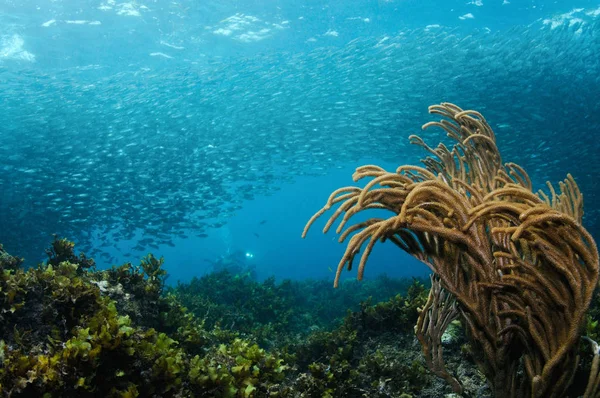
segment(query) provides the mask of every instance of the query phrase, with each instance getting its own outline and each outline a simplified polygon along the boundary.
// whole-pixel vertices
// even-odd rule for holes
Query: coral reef
[[[381,397],[424,398],[452,393],[451,386],[428,372],[413,326],[430,302],[431,295],[425,281],[378,278],[365,282],[347,281],[337,290],[327,286],[327,281],[258,281],[241,277],[225,272],[215,272],[186,284],[167,287],[163,260],[148,254],[137,266],[129,263],[99,271],[93,266],[83,268],[69,261],[23,269],[18,258],[0,250],[0,396],[5,397],[250,397]],[[452,341],[442,341],[446,368],[458,379],[468,396],[489,397],[491,393],[476,365],[477,349],[468,342],[465,326],[453,321]],[[587,347],[579,352],[583,359],[574,379],[585,381],[596,360]],[[61,258],[87,259],[84,254],[74,256],[72,242],[56,238],[51,246],[64,248]],[[231,285],[234,298],[221,297],[208,287],[215,284],[219,287]],[[194,302],[196,295],[211,308],[198,306],[199,317],[184,306],[183,302]],[[591,337],[596,330],[598,309],[593,309],[587,322]],[[214,308],[227,314],[231,322],[223,323],[221,317],[211,315]],[[245,310],[256,323],[235,321]],[[315,303],[329,299],[332,307],[326,312]],[[237,298],[241,294],[254,305],[244,307]],[[270,330],[277,335],[269,339],[266,330]],[[358,296],[366,298],[361,303],[354,301]],[[404,291],[389,298],[391,291]],[[301,321],[289,322],[290,318],[300,317]],[[582,391],[574,391],[570,396],[581,395]]]

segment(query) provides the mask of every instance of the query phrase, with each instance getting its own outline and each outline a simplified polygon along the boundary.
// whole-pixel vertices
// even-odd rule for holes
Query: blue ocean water
[[[173,282],[211,271],[211,264],[224,256],[237,256],[256,267],[259,277],[296,278],[331,278],[344,249],[334,234],[320,235],[321,222],[304,241],[299,238],[305,223],[337,187],[353,184],[350,176],[356,166],[372,163],[392,169],[401,164],[416,164],[425,154],[407,141],[429,119],[426,106],[446,101],[482,112],[495,130],[503,159],[523,165],[539,189],[572,173],[584,193],[586,215],[583,223],[597,237],[600,233],[599,159],[600,145],[600,4],[592,1],[357,1],[257,2],[131,1],[0,1],[0,242],[12,254],[24,256],[30,265],[42,260],[53,233],[73,239],[103,267],[137,260],[148,252],[164,256]],[[428,269],[390,245],[382,244],[372,254],[366,275],[425,275]],[[433,146],[445,137],[428,132],[422,136]]]

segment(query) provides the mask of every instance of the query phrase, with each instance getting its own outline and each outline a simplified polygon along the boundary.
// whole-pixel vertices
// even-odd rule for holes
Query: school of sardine
[[[244,201],[272,192],[299,175],[320,175],[341,164],[356,163],[366,157],[405,164],[424,154],[409,145],[408,134],[420,134],[420,126],[431,119],[426,107],[446,100],[483,113],[495,130],[503,160],[522,164],[540,189],[546,180],[557,182],[572,172],[585,196],[586,226],[597,235],[600,221],[600,17],[588,21],[553,25],[538,23],[495,33],[484,29],[469,33],[439,26],[399,31],[392,35],[359,38],[338,46],[316,46],[304,51],[282,51],[246,56],[204,56],[196,62],[178,63],[176,67],[123,66],[119,71],[97,64],[47,71],[23,63],[18,69],[0,62],[0,242],[11,252],[25,256],[31,263],[41,259],[53,232],[74,240],[85,250],[95,238],[105,246],[140,236],[134,249],[151,251],[180,237],[203,236],[213,228],[223,225]],[[428,132],[421,135],[432,145],[445,137]]]

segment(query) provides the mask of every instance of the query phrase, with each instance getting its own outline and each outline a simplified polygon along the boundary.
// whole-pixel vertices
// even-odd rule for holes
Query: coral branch
[[[342,221],[337,229],[342,238],[351,237],[338,267],[334,285],[338,284],[344,266],[350,269],[356,255],[366,246],[360,260],[358,278],[362,278],[367,259],[376,242],[389,240],[430,267],[443,290],[454,297],[468,331],[471,345],[482,354],[476,359],[497,397],[562,397],[571,382],[577,365],[576,346],[584,317],[598,281],[599,266],[598,251],[594,240],[581,224],[583,212],[583,198],[571,174],[559,186],[559,190],[548,184],[550,194],[532,192],[531,180],[523,168],[513,163],[502,164],[494,133],[484,117],[476,111],[464,111],[454,104],[444,103],[429,108],[430,113],[441,115],[443,120],[425,124],[422,128],[441,127],[455,143],[451,149],[442,144],[432,149],[419,136],[410,135],[410,142],[426,150],[431,155],[421,161],[425,167],[401,166],[393,174],[373,165],[358,167],[353,179],[372,178],[364,188],[348,187],[335,191],[321,210],[311,218],[303,233],[303,238],[314,221],[336,205],[340,205],[327,224],[324,233],[342,216]],[[442,293],[434,292],[416,327],[430,368],[450,382],[456,391],[458,382],[445,371],[441,358],[434,353],[438,336],[444,325],[446,305],[434,304],[435,296]],[[350,216],[374,208],[387,210],[393,213],[388,219],[372,218],[347,227]]]

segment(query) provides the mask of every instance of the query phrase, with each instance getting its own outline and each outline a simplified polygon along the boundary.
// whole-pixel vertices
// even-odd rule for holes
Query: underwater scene
[[[293,397],[600,398],[600,312],[598,240],[600,225],[600,2],[588,0],[262,0],[49,0],[0,0],[0,397]]]

